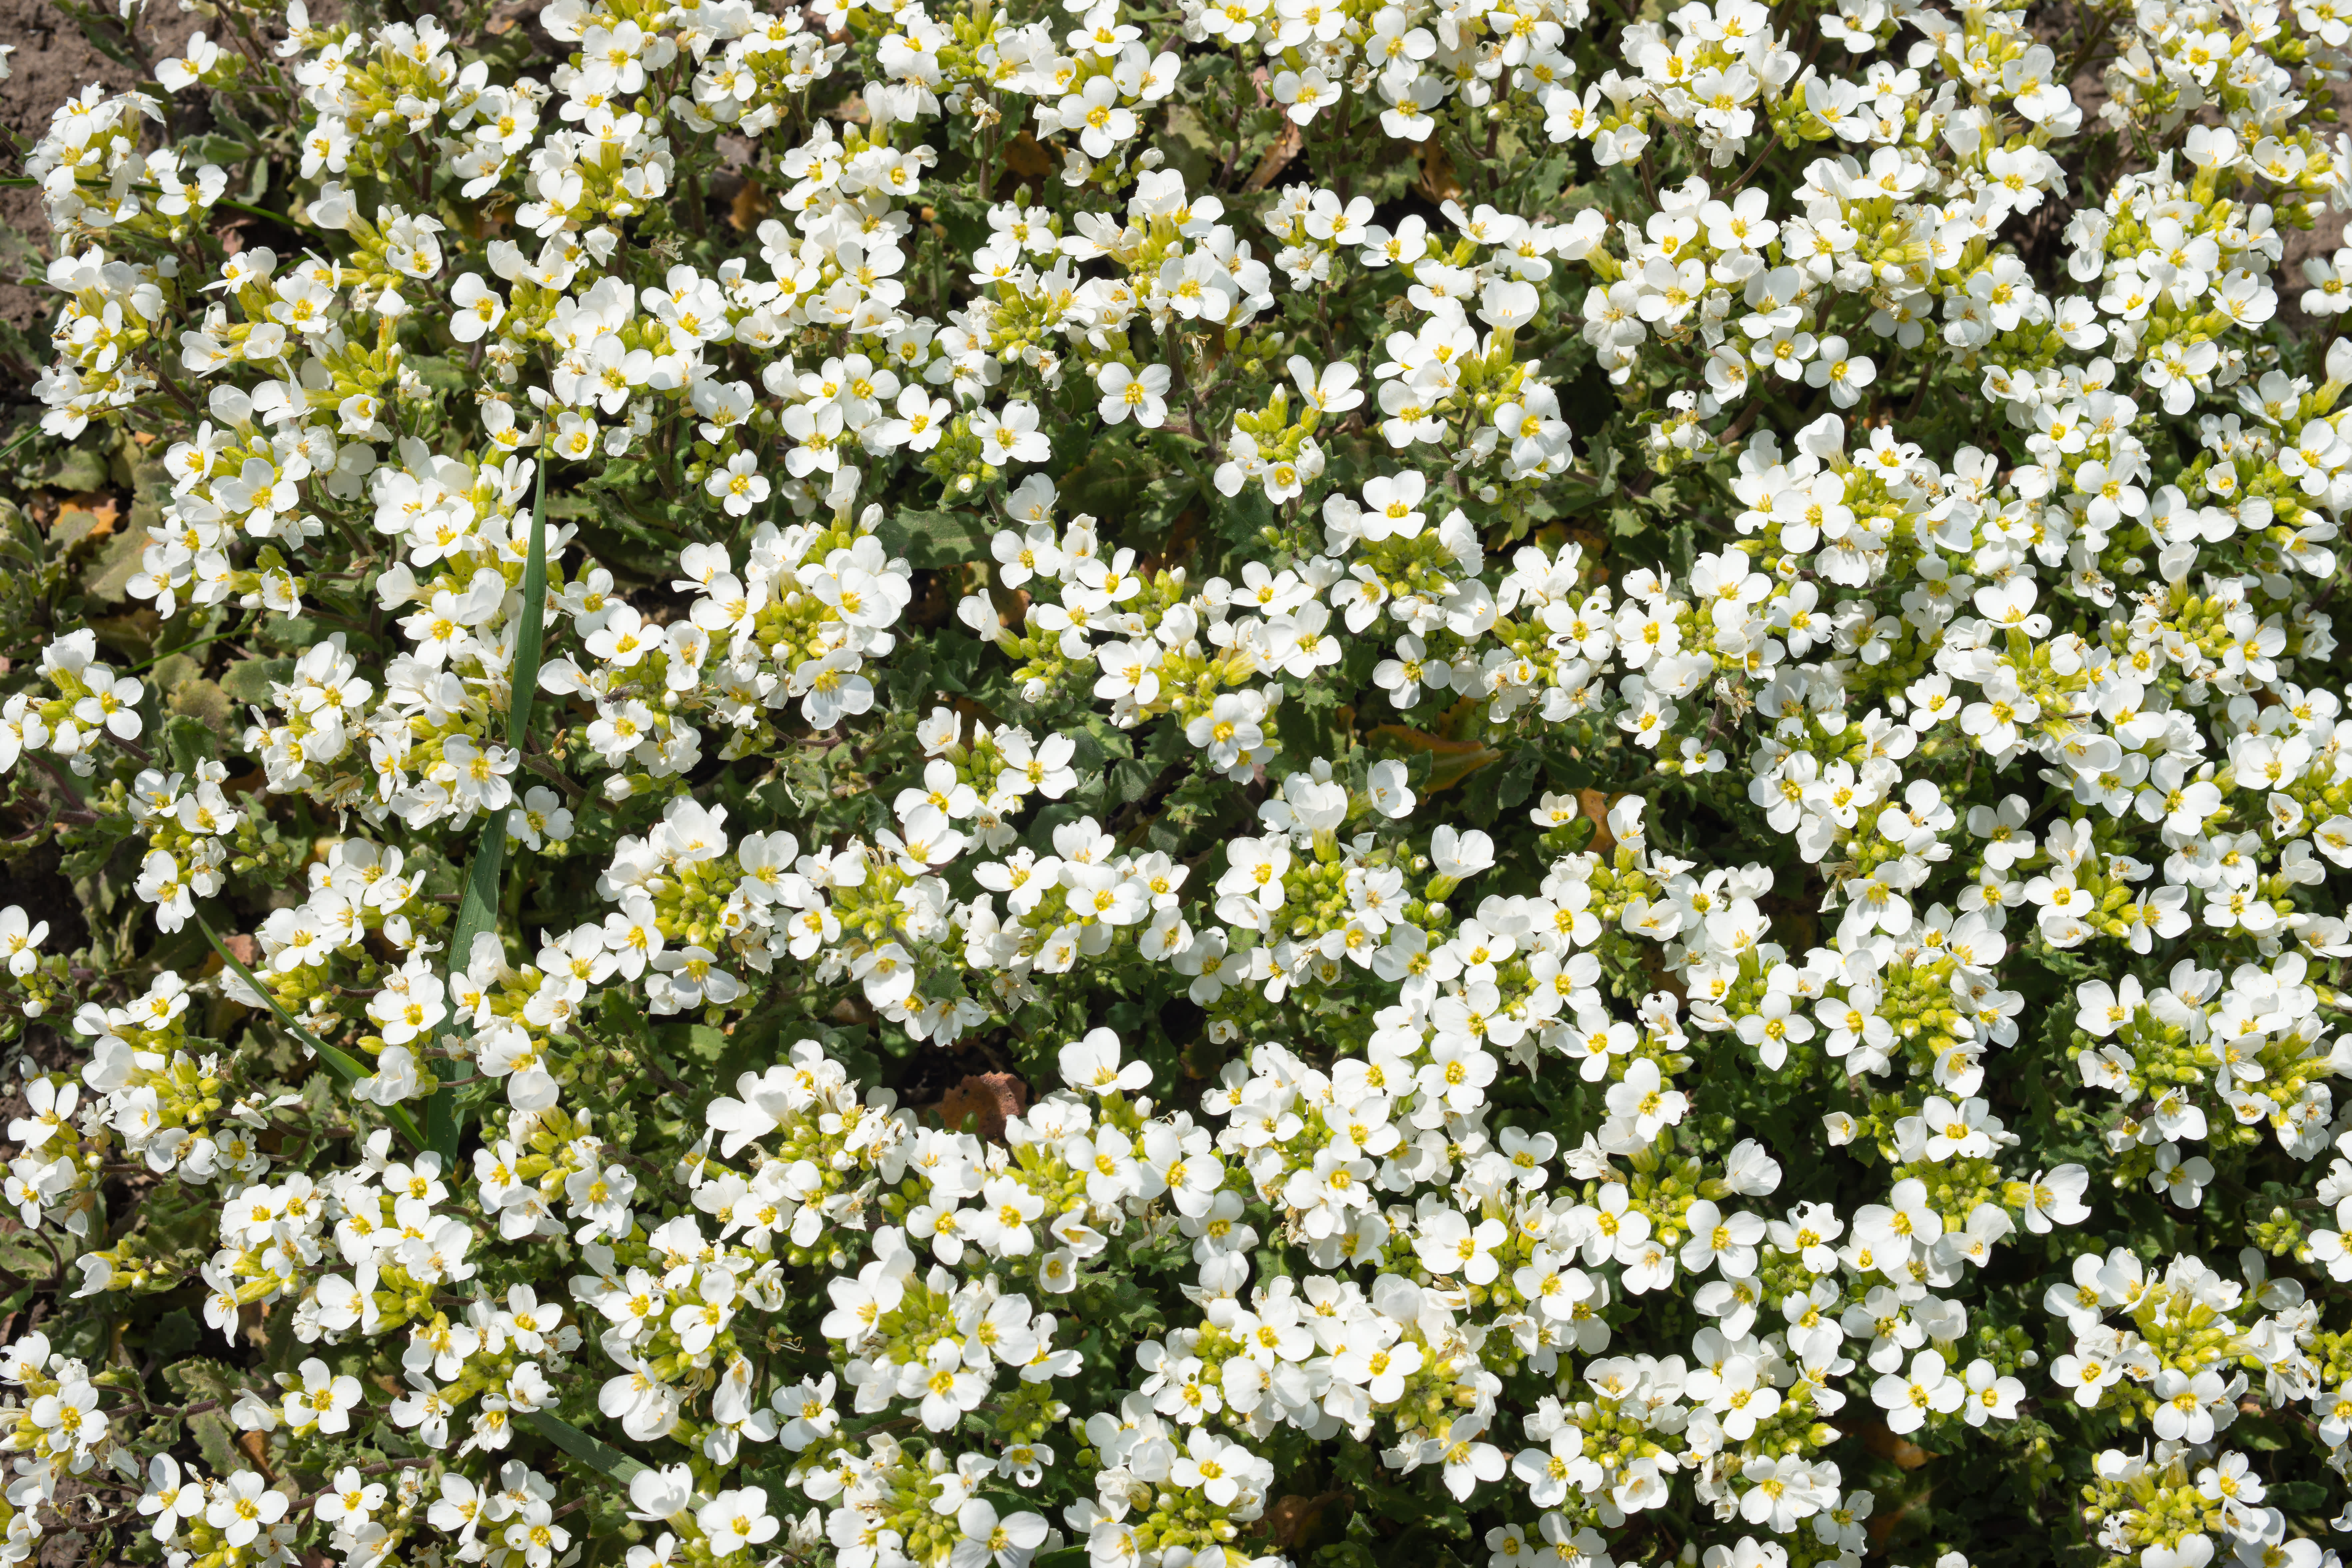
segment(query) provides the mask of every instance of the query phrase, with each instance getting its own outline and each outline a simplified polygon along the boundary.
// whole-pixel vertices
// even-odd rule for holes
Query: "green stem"
[[[226,944],[200,913],[193,913],[194,919],[224,963],[260,997],[281,1024],[348,1084],[370,1076],[356,1058],[320,1039],[300,1025],[254,976],[251,971],[226,948]],[[388,1118],[415,1148],[425,1149],[426,1142],[412,1116],[399,1104],[383,1107]]]
[[[304,226],[289,216],[277,211],[226,198],[219,198],[209,205],[223,207],[275,222],[299,231]],[[0,188],[37,188],[43,183],[26,176],[0,176]],[[143,195],[157,195],[164,194],[159,186],[134,184],[127,187],[130,191]]]
[[[146,669],[173,656],[211,643],[242,635],[248,627],[234,626],[227,629],[195,638],[188,642],[158,653],[143,662],[130,667],[130,672],[134,673]]]

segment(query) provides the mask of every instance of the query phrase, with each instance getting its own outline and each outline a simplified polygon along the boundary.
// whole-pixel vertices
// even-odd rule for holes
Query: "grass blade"
[[[546,456],[543,449],[536,464],[535,492],[529,548],[521,592],[522,608],[509,683],[509,747],[520,753],[528,736],[543,645],[543,611],[546,591],[545,524]],[[506,832],[504,812],[492,813],[468,864],[447,952],[447,966],[453,976],[467,963],[476,935],[496,930],[503,880]],[[427,1101],[427,1146],[442,1155],[445,1169],[454,1169],[463,1130],[455,1091],[445,1083]],[[446,1058],[436,1058],[436,1073],[444,1081],[457,1077],[457,1063]]]
[[[518,634],[517,649],[511,675],[508,744],[519,752],[523,745],[534,703],[544,637],[543,616],[547,578],[545,550],[545,483],[547,460],[543,452],[537,468],[530,537],[522,587],[523,618]]]
[[[515,1419],[621,1486],[650,1468],[546,1411],[518,1412]]]
[[[232,953],[200,912],[193,917],[226,965],[234,971],[267,1005],[278,1020],[348,1085],[370,1076],[363,1065],[349,1054],[320,1039],[293,1018],[260,984],[249,969]],[[382,1108],[413,1147],[422,1150],[427,1146],[425,1137],[405,1108],[396,1104]]]
[[[477,933],[496,929],[505,841],[504,813],[492,814],[468,863],[447,951],[447,970],[453,977],[464,970]],[[426,1109],[427,1146],[441,1155],[445,1169],[454,1169],[463,1128],[458,1113],[456,1091],[445,1083],[429,1099]],[[436,1075],[446,1081],[457,1076],[457,1063],[449,1058],[435,1058]]]

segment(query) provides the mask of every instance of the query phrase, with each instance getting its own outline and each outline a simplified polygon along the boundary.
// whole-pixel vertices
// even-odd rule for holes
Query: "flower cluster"
[[[140,91],[69,100],[26,160],[51,224],[53,321],[0,598],[0,845],[11,1102],[2,1559],[520,1568],[1271,1568],[1276,1563],[1853,1568],[1873,1553],[1961,1568],[2040,1542],[2071,1562],[2334,1567],[2352,1459],[2351,1016],[2352,747],[2329,612],[2352,481],[2352,348],[2326,329],[2352,301],[2352,253],[2302,254],[2323,207],[2352,205],[2352,141],[2327,131],[2352,33],[2326,5],[2032,8],[1705,0],[1643,16],[1560,0],[1071,0],[1062,5],[599,0],[336,22],[225,0]]]

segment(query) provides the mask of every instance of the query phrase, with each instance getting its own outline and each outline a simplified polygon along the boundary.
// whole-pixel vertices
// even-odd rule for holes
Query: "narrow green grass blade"
[[[538,465],[530,537],[522,588],[523,619],[519,630],[516,655],[511,676],[508,738],[509,746],[519,751],[524,742],[534,703],[544,637],[543,617],[547,579],[545,550],[545,492],[547,462],[543,453]]]
[[[543,647],[542,616],[546,592],[545,521],[546,458],[543,451],[537,463],[530,536],[521,592],[522,608],[510,678],[507,744],[519,752],[527,739]],[[476,935],[496,930],[503,879],[506,841],[505,816],[492,813],[468,865],[447,952],[449,972],[456,974],[468,961]],[[436,1073],[446,1083],[427,1101],[428,1147],[442,1155],[445,1169],[454,1169],[463,1129],[455,1091],[445,1081],[457,1076],[457,1064],[446,1058],[435,1058]]]
[[[456,921],[452,925],[447,955],[448,973],[453,976],[464,970],[477,933],[496,929],[506,833],[503,812],[490,816],[467,867]],[[445,1171],[455,1168],[462,1128],[455,1090],[444,1085],[429,1098],[426,1110],[427,1146],[441,1155]],[[449,1058],[435,1058],[436,1075],[446,1081],[457,1076],[457,1064]]]
[[[544,1410],[518,1413],[517,1420],[623,1487],[648,1467]]]
[[[329,1068],[348,1084],[370,1076],[365,1068],[352,1056],[322,1041],[296,1021],[229,950],[200,913],[193,917],[225,963],[259,994],[282,1025],[310,1048]],[[405,1107],[395,1105],[383,1108],[389,1118],[414,1148],[425,1149],[425,1139]]]

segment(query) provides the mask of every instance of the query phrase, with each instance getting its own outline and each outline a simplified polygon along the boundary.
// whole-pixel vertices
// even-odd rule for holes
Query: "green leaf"
[[[1142,763],[1126,759],[1114,764],[1109,773],[1109,800],[1119,803],[1139,803],[1148,798],[1159,776],[1159,771]]]
[[[968,513],[908,510],[886,517],[877,528],[877,536],[892,554],[905,556],[917,569],[935,568],[988,558],[993,531],[986,518]]]
[[[175,711],[165,720],[163,729],[164,747],[175,770],[194,775],[199,763],[217,756],[216,738],[214,730],[201,719]],[[209,682],[195,683],[209,686]]]
[[[429,354],[410,354],[404,362],[433,390],[446,394],[457,392],[465,387],[469,378],[467,369],[450,357]]]
[[[47,1281],[59,1271],[58,1256],[19,1233],[0,1239],[0,1269],[11,1279],[37,1282]],[[26,1299],[38,1288],[37,1283],[26,1283],[16,1294]],[[9,1311],[22,1306],[22,1300],[16,1300]]]
[[[189,1419],[189,1429],[206,1465],[218,1476],[229,1476],[251,1467],[236,1445],[236,1430],[220,1411],[206,1411]]]
[[[546,581],[545,537],[547,460],[543,452],[536,465],[534,502],[530,542],[521,592],[522,610],[510,679],[508,746],[520,755],[527,740],[543,647]],[[506,834],[504,813],[492,815],[469,861],[446,957],[452,974],[467,963],[476,935],[496,930],[503,879]],[[441,1155],[445,1170],[454,1170],[464,1127],[457,1095],[446,1081],[457,1076],[455,1062],[446,1058],[435,1058],[436,1074],[446,1082],[427,1100],[427,1147]]]
[[[1057,480],[1066,510],[1118,518],[1131,537],[1157,540],[1168,535],[1183,509],[1200,491],[1195,479],[1180,468],[1171,468],[1145,447],[1104,441],[1092,448],[1084,463]]]
[[[193,917],[225,963],[259,994],[280,1023],[349,1085],[370,1075],[356,1058],[318,1038],[295,1020],[258,982],[247,967],[232,953],[200,912]],[[426,1148],[425,1137],[405,1108],[396,1104],[383,1108],[388,1118],[415,1149]]]
[[[67,552],[89,535],[100,521],[95,513],[75,507],[66,507],[58,511],[49,528],[49,535],[55,548],[61,552]]]
[[[88,445],[78,445],[60,451],[46,462],[36,482],[44,487],[71,492],[91,491],[103,488],[108,479],[105,455]],[[138,541],[142,550],[146,542],[142,535]]]
[[[623,542],[673,554],[689,541],[665,523],[643,515],[625,496],[607,487],[599,487],[593,492],[603,525]]]
[[[1472,775],[1465,793],[1469,818],[1475,823],[1491,824],[1504,812],[1523,804],[1542,773],[1543,752],[1536,746],[1521,746],[1509,752],[1500,765],[1485,768]]]
[[[210,1399],[226,1405],[232,1403],[245,1384],[239,1373],[224,1363],[205,1358],[189,1358],[164,1364],[158,1373],[179,1396],[191,1402]]]
[[[2285,1511],[2292,1513],[2308,1513],[2323,1509],[2327,1501],[2327,1492],[2320,1484],[2307,1480],[2292,1480],[2270,1487],[2267,1500]]]
[[[72,846],[60,862],[60,871],[71,881],[96,874],[107,864],[120,846],[136,831],[136,825],[127,816],[101,816],[97,822],[79,830],[67,841]]]
[[[690,1023],[682,1027],[665,1026],[656,1036],[677,1057],[690,1058],[707,1068],[714,1066],[725,1058],[731,1045],[730,1037],[723,1031],[699,1023]]]
[[[649,1468],[547,1411],[518,1413],[520,1421],[582,1462],[624,1486]]]
[[[117,536],[105,546],[87,583],[89,595],[106,604],[122,604],[128,601],[130,584],[139,570],[148,542],[142,534],[125,533]]]
[[[286,682],[291,679],[295,661],[290,658],[279,658],[268,659],[250,658],[233,663],[221,678],[220,687],[233,701],[242,704],[259,704],[269,700],[271,684]]]
[[[184,167],[209,162],[226,166],[241,162],[254,153],[254,148],[234,137],[216,133],[205,133],[181,140],[175,146]]]
[[[310,617],[269,616],[263,618],[253,628],[249,637],[254,644],[291,658],[327,639],[330,630],[318,620]]]
[[[168,1363],[191,1355],[198,1346],[199,1333],[195,1320],[184,1307],[167,1312],[146,1331],[144,1350],[161,1362]]]

